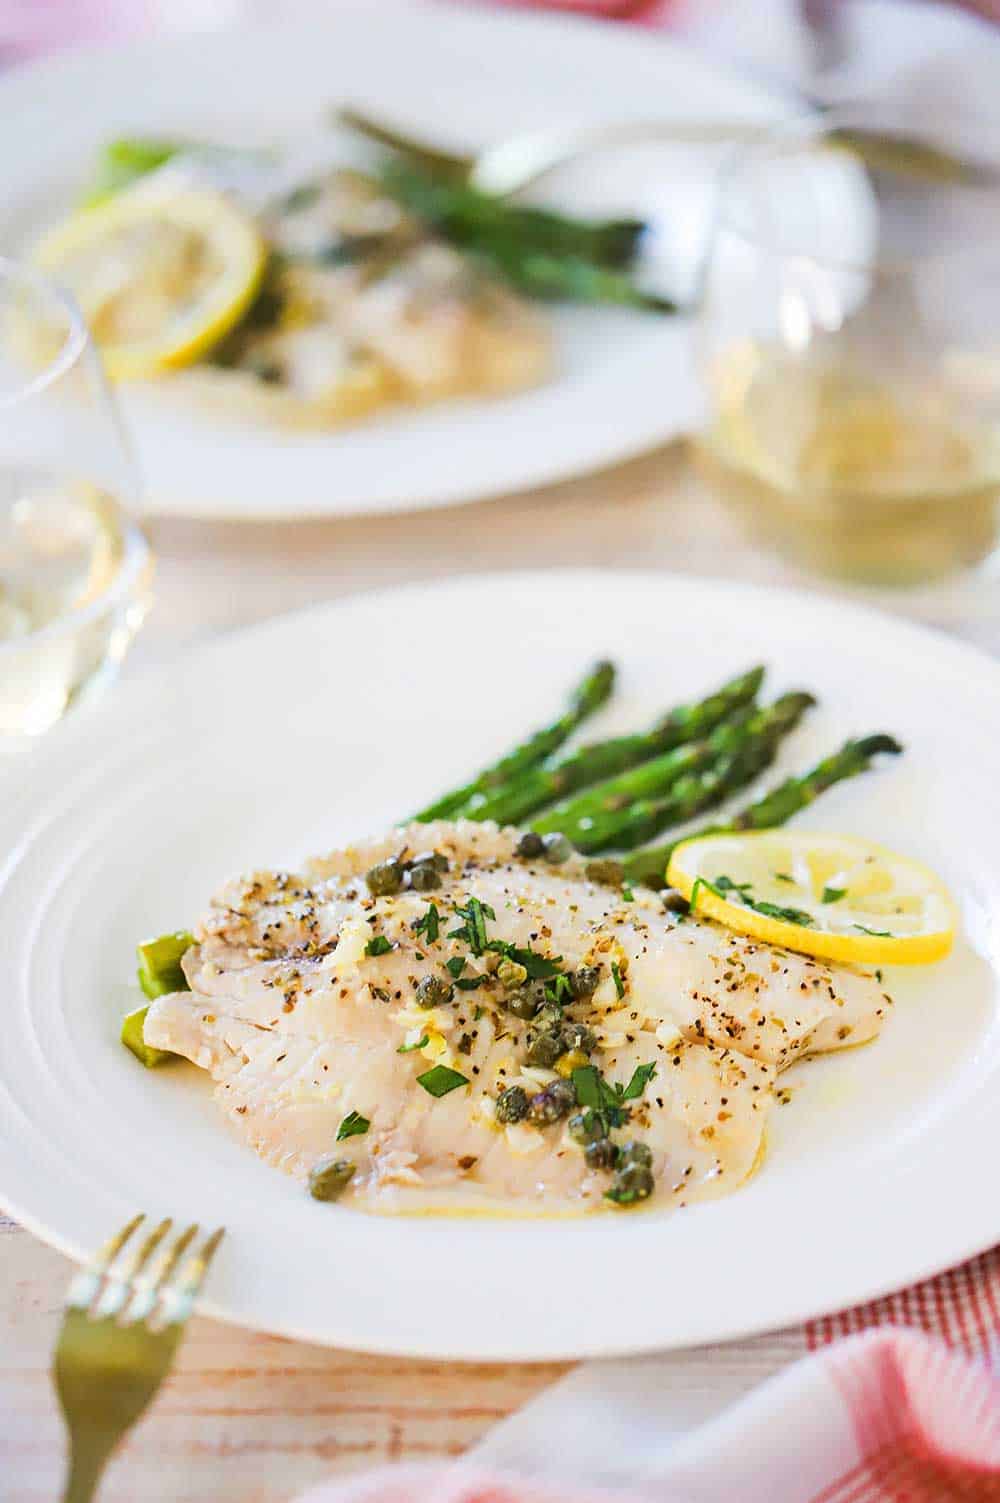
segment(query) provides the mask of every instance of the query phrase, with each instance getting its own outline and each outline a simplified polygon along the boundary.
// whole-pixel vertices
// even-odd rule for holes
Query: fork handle
[[[79,1443],[75,1438],[72,1444],[69,1471],[60,1503],[90,1503],[95,1495],[104,1469],[117,1438],[98,1433],[92,1433]]]

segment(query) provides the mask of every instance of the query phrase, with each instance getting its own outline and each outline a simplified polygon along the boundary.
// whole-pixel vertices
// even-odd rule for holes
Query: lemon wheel
[[[48,234],[36,249],[36,263],[73,292],[113,375],[123,379],[141,378],[194,363],[236,324],[257,294],[267,257],[266,245],[253,219],[223,195],[205,189],[144,184],[95,208],[79,213]]]
[[[945,957],[953,943],[957,914],[950,894],[933,872],[919,863],[861,839],[810,832],[770,831],[708,835],[680,844],[672,855],[667,872],[668,882],[687,898],[693,910],[738,932],[797,951],[832,960],[874,965],[931,963]]]

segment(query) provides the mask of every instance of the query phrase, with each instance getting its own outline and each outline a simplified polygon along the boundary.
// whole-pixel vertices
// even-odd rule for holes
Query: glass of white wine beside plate
[[[700,357],[710,410],[698,451],[715,488],[738,509],[751,533],[807,569],[876,587],[922,585],[979,565],[996,549],[1000,500],[1000,174],[992,168],[1000,138],[963,147],[963,161],[861,157],[837,144],[828,124],[741,152],[723,176],[714,241],[706,269],[700,328]]]
[[[0,753],[19,747],[54,724],[74,701],[108,678],[122,659],[148,608],[153,560],[145,536],[133,516],[137,489],[133,464],[114,401],[86,327],[71,300],[39,274],[15,263],[0,260]]]

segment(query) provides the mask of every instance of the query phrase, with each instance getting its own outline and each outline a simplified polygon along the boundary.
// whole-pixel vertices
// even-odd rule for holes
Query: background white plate
[[[145,133],[263,142],[313,135],[335,104],[348,101],[462,150],[500,140],[517,131],[613,120],[671,118],[758,120],[778,118],[789,106],[669,40],[642,31],[564,19],[371,0],[341,0],[327,14],[285,24],[88,50],[9,75],[0,85],[0,109],[8,126],[0,138],[0,175],[5,186],[0,238],[6,247],[22,245],[69,206],[100,144],[116,134]],[[686,321],[623,311],[554,310],[560,370],[543,388],[499,401],[450,404],[325,435],[287,434],[183,410],[135,387],[122,394],[154,510],[210,517],[284,517],[386,511],[472,500],[548,482],[623,459],[691,428],[699,409]],[[579,211],[636,212],[639,183],[665,209],[689,259],[703,237],[710,200],[713,155],[675,148],[660,152],[654,179],[623,175],[620,156],[588,165],[565,179],[560,194]]]
[[[446,1357],[531,1359],[643,1350],[733,1337],[873,1296],[978,1251],[1000,1238],[992,1158],[1000,1127],[998,992],[1000,879],[995,748],[1000,740],[1000,667],[965,646],[877,615],[802,596],[647,574],[563,573],[497,576],[371,595],[250,630],[119,692],[102,710],[70,720],[0,792],[0,949],[5,965],[0,1065],[0,1189],[16,1217],[70,1253],[91,1249],[137,1208],[229,1227],[206,1309],[244,1324],[366,1350]],[[886,977],[899,1003],[876,1046],[799,1067],[792,1103],[775,1112],[768,1159],[756,1179],[729,1199],[673,1213],[610,1214],[572,1222],[382,1219],[316,1203],[236,1141],[210,1099],[210,1082],[192,1066],[145,1073],[117,1041],[119,1016],[140,999],[132,978],[135,940],[193,920],[221,879],[243,868],[288,862],[389,823],[499,751],[514,730],[545,720],[585,661],[607,651],[623,665],[619,703],[587,732],[635,725],[758,659],[773,665],[767,690],[811,685],[823,701],[783,755],[782,768],[801,767],[851,733],[890,729],[907,743],[906,757],[833,790],[799,824],[871,835],[940,869],[961,902],[964,931],[952,958],[928,971]]]

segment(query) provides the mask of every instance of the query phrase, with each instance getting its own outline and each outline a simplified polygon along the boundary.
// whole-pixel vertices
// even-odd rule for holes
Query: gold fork
[[[111,1452],[153,1398],[170,1367],[182,1333],[224,1229],[214,1231],[198,1251],[185,1255],[198,1234],[198,1226],[191,1225],[167,1244],[173,1221],[164,1219],[130,1251],[125,1248],[145,1218],[141,1213],[120,1230],[72,1281],[54,1359],[54,1376],[70,1439],[70,1464],[61,1503],[90,1503]]]

